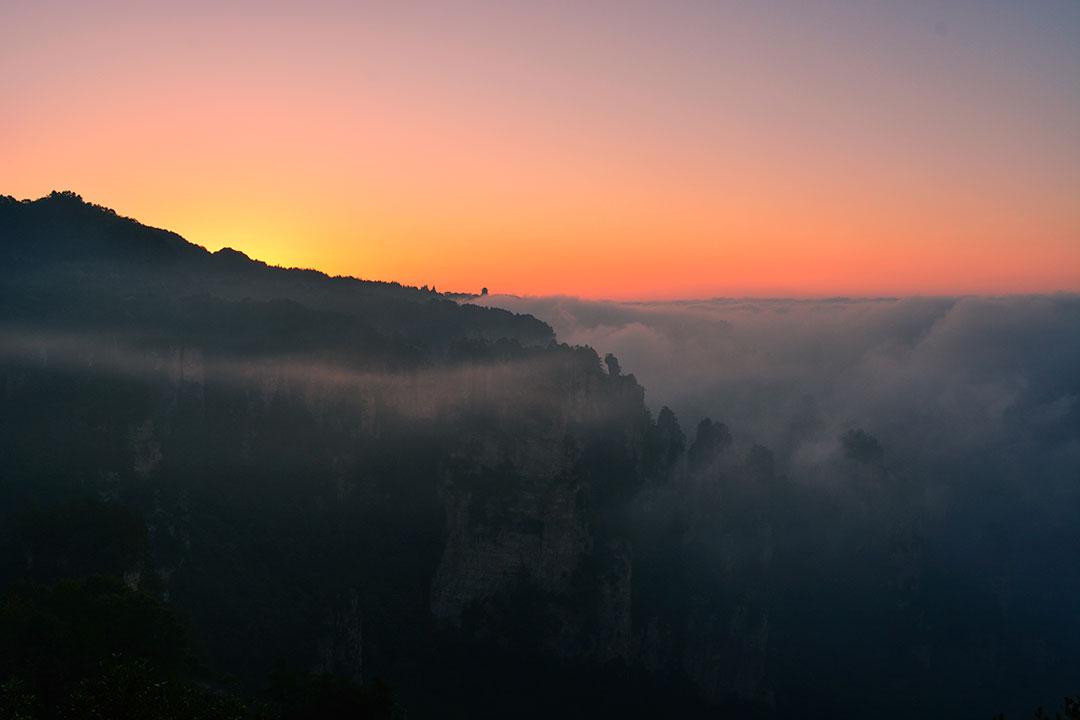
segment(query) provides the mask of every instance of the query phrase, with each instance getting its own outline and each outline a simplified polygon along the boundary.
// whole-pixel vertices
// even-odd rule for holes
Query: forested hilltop
[[[432,290],[272,267],[230,249],[214,253],[63,192],[31,202],[0,198],[0,718],[609,717],[982,717],[1047,693],[1080,670],[1073,637],[1035,643],[1036,620],[1026,624],[938,551],[936,521],[922,513],[926,488],[897,474],[878,438],[858,428],[844,435],[827,489],[783,476],[769,448],[742,445],[724,423],[696,419],[689,434],[670,410],[648,411],[642,387],[610,356],[558,343],[550,327],[534,317],[458,303]]]

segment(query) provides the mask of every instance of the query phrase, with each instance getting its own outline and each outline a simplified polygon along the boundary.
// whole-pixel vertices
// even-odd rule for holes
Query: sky
[[[24,198],[63,188],[211,248],[234,247],[268,262],[452,290],[651,299],[737,295],[793,296],[1080,291],[1080,4],[1074,0],[1015,2],[563,2],[253,2],[247,0],[181,3],[0,0],[0,193]]]

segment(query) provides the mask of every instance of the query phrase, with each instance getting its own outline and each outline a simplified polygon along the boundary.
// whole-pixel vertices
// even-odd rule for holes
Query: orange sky
[[[1080,8],[1074,3],[922,4],[913,9],[860,9],[828,1],[727,7],[722,3],[480,3],[401,4],[378,10],[341,3],[308,3],[300,10],[272,3],[196,3],[170,9],[107,1],[90,8],[43,1],[13,4],[0,36],[0,192],[26,198],[63,188],[214,249],[228,245],[270,262],[454,290],[617,297],[1014,292],[1080,290]]]

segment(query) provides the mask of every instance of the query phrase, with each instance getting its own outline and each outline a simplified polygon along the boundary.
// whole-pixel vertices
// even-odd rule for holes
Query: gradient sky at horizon
[[[456,290],[626,298],[752,295],[1003,293],[1080,290],[1080,2],[632,2],[256,3],[249,0],[181,3],[0,1],[0,193],[33,198],[63,188],[214,249],[230,245],[269,262]]]

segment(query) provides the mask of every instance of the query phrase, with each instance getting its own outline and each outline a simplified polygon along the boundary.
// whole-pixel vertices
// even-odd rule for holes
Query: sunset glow
[[[1005,293],[1080,290],[1080,8],[1075,2],[898,4],[871,9],[839,3],[598,3],[555,8],[533,3],[379,4],[315,3],[320,7],[246,2],[181,4],[16,2],[5,2],[0,34],[0,191],[24,199],[62,188],[213,249],[229,245],[268,262],[452,290],[626,298],[749,295]]]

